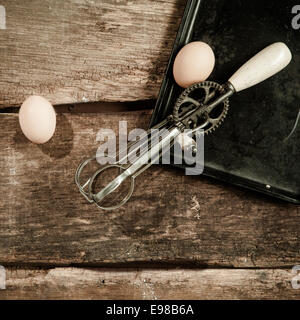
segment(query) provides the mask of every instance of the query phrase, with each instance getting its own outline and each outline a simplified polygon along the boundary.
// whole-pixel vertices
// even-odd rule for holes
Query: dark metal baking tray
[[[294,0],[277,1],[267,0],[253,0],[249,1],[235,0],[189,0],[187,4],[175,42],[150,125],[154,125],[171,113],[174,103],[183,89],[176,85],[172,73],[172,66],[177,53],[184,45],[192,41],[204,41],[211,45],[216,55],[216,67],[209,79],[223,84],[244,62],[269,44],[279,41],[284,42],[289,46],[293,55],[293,60],[287,68],[272,78],[256,86],[239,93],[232,97],[230,101],[230,111],[223,125],[214,133],[205,137],[205,164],[204,175],[228,182],[254,190],[294,203],[300,204],[300,128],[298,128],[292,137],[285,141],[293,127],[300,108],[300,30],[293,30],[291,22],[293,18],[292,9],[295,4]]]

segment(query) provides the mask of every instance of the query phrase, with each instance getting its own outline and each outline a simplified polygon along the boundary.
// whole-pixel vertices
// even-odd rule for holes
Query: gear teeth
[[[174,108],[173,113],[173,117],[175,121],[179,121],[179,111],[182,104],[186,97],[189,97],[190,93],[194,91],[195,89],[204,88],[206,94],[208,94],[210,89],[212,88],[221,93],[225,92],[224,86],[222,86],[215,82],[210,81],[207,81],[199,83],[193,85],[185,90],[183,92],[176,102]],[[209,134],[216,131],[216,130],[224,121],[227,115],[229,108],[229,101],[228,99],[223,102],[223,109],[218,121],[214,124],[208,129],[204,130],[204,134]],[[207,95],[203,98],[205,102],[206,100]]]
[[[207,135],[216,131],[216,129],[220,127],[223,123],[224,122],[227,115],[229,109],[228,102],[227,103],[225,102],[226,104],[218,122],[210,128],[205,131],[205,135],[206,133]]]

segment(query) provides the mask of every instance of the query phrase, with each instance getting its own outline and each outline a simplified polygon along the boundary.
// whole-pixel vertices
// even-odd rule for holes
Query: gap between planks
[[[205,269],[210,270],[217,270],[219,269],[230,270],[286,270],[294,268],[296,264],[288,265],[256,266],[246,266],[222,265],[221,264],[217,265],[202,264],[196,261],[190,260],[191,261],[186,261],[178,259],[173,261],[133,261],[123,262],[91,263],[87,262],[79,263],[57,263],[53,262],[49,263],[45,262],[12,262],[0,261],[0,265],[6,268],[19,269],[35,269],[48,270],[57,268],[98,269],[113,269],[123,271],[121,270],[130,269],[157,270],[159,269],[164,270],[184,269],[189,270],[201,270]]]
[[[65,113],[68,114],[78,114],[83,113],[81,114],[91,113],[110,114],[108,113],[135,112],[148,110],[154,108],[156,100],[139,100],[131,102],[130,101],[126,102],[110,102],[100,101],[91,103],[80,103],[70,104],[54,105],[54,108],[57,114]],[[15,107],[9,107],[0,109],[0,114],[19,114],[20,105]]]

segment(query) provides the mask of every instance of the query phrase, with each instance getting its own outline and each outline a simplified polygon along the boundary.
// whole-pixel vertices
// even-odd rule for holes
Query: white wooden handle
[[[229,80],[237,92],[241,91],[257,84],[261,82],[274,75],[286,67],[290,62],[292,58],[292,55],[289,49],[285,44],[281,42],[277,42],[267,47],[257,54],[247,62],[237,71],[234,74]]]

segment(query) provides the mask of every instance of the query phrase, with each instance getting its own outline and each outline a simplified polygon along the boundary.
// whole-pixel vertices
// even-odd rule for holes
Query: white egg
[[[197,42],[192,42],[183,47],[178,53],[174,62],[173,71],[174,78],[177,84],[182,87],[186,88],[196,83],[204,81],[209,77],[212,72],[214,68],[215,62],[215,58],[214,53],[210,46],[204,42],[196,41]]]
[[[27,138],[34,143],[41,144],[45,143],[51,139],[55,131],[56,125],[56,114],[54,109],[50,102],[43,97],[34,95],[26,99],[22,105],[19,111],[19,121],[22,131]]]

